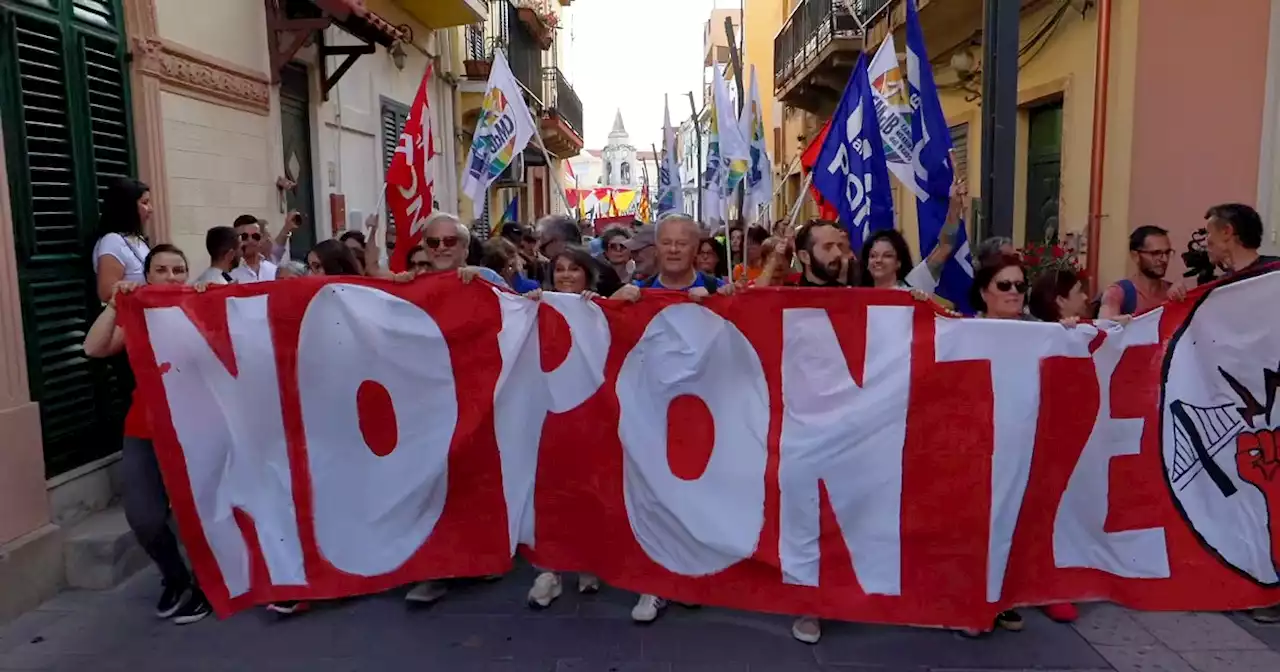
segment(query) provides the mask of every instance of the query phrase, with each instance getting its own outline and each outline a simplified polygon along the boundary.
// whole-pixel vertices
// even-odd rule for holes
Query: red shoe
[[[1071,623],[1076,621],[1079,617],[1079,613],[1077,607],[1071,603],[1061,603],[1059,604],[1046,605],[1040,608],[1050,619],[1060,623]]]

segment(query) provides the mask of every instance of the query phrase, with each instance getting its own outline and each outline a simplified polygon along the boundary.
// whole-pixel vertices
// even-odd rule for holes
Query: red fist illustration
[[[1263,495],[1267,502],[1268,522],[1272,546],[1272,559],[1276,567],[1280,570],[1280,449],[1277,445],[1277,438],[1273,429],[1241,432],[1236,439],[1237,446],[1236,461],[1239,475],[1242,480],[1255,486]]]

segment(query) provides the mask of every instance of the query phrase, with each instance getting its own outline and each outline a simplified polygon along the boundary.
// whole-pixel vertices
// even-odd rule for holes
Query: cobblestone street
[[[1033,609],[1024,610],[1026,631],[970,641],[943,631],[828,623],[821,644],[809,647],[790,638],[789,618],[708,608],[692,610],[673,605],[657,623],[639,627],[628,619],[634,596],[616,589],[585,597],[569,591],[544,612],[533,612],[523,605],[533,571],[525,566],[502,581],[458,590],[433,607],[408,610],[399,592],[323,605],[286,621],[259,609],[221,622],[212,618],[181,628],[151,615],[159,580],[147,570],[113,592],[66,592],[0,630],[0,671],[51,670],[72,672],[263,671],[353,672],[392,670],[438,670],[455,672],[738,672],[1005,670],[1094,670],[1192,672],[1275,672],[1280,669],[1280,627],[1259,627],[1241,615],[1130,612],[1108,604],[1088,605],[1075,626],[1055,624]]]

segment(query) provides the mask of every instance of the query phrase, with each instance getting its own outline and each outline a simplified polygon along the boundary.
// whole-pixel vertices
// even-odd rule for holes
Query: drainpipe
[[[1098,27],[1093,116],[1092,149],[1089,190],[1089,203],[1086,260],[1086,267],[1091,293],[1098,290],[1104,175],[1106,152],[1107,103],[1109,83],[1112,0],[1098,0]]]

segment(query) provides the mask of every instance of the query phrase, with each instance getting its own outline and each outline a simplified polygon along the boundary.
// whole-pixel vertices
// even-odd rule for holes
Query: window
[[[394,158],[399,139],[404,129],[409,112],[408,106],[382,96],[381,101],[381,135],[384,165],[383,170],[384,174],[388,171]],[[394,216],[388,204],[385,208],[384,216],[386,223],[386,245],[388,254],[395,248],[396,234]]]
[[[57,475],[119,450],[123,416],[129,402],[128,363],[93,361],[84,356],[80,346],[89,325],[100,309],[90,257],[95,238],[99,196],[111,179],[134,174],[134,155],[120,0],[78,0],[58,3],[0,0],[0,120],[6,140],[6,159],[14,226],[18,285],[32,399],[40,405],[47,475]]]

